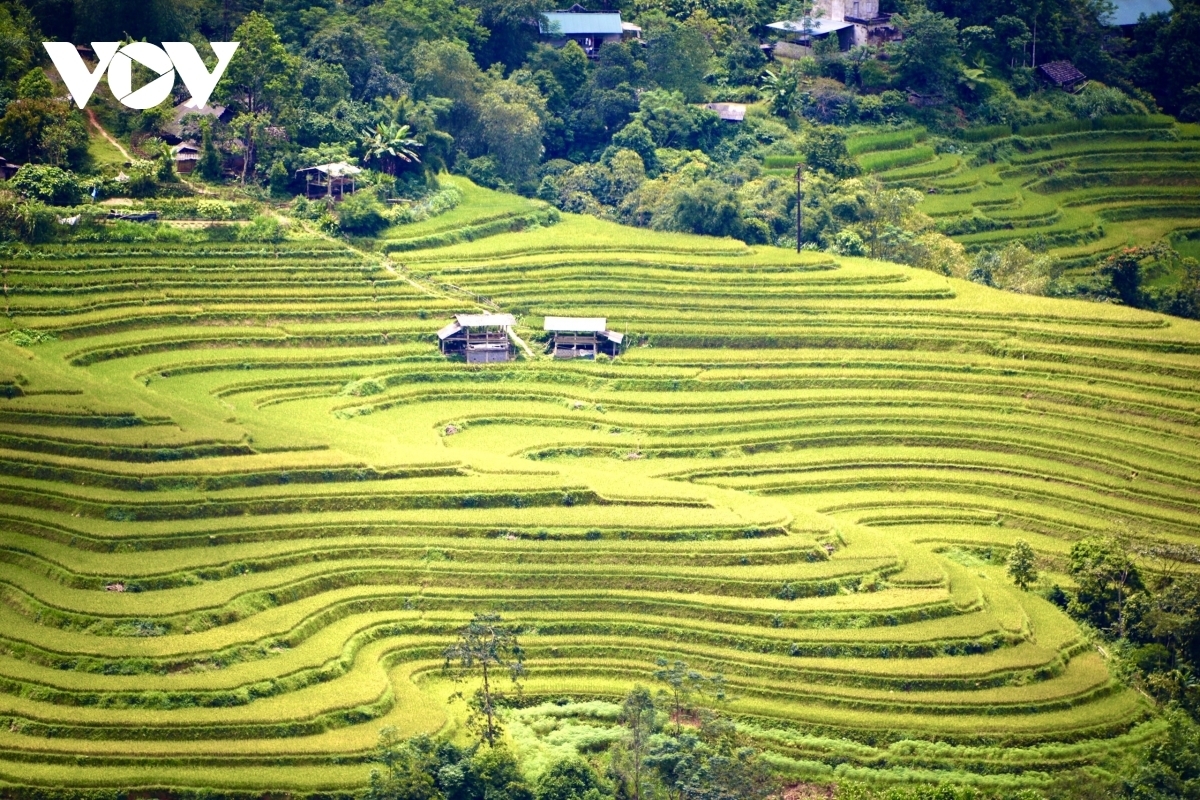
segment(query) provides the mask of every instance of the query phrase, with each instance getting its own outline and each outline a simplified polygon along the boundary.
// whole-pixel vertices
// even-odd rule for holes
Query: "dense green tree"
[[[1082,539],[1073,545],[1070,551],[1069,570],[1079,587],[1071,601],[1068,610],[1102,630],[1110,631],[1121,638],[1126,634],[1126,604],[1131,594],[1143,588],[1141,574],[1125,544],[1116,538],[1092,536]]]
[[[519,188],[532,189],[531,183],[537,166],[544,152],[542,141],[544,132],[542,121],[546,113],[544,100],[534,85],[521,79],[528,77],[527,73],[515,73],[510,79],[494,82],[491,89],[481,98],[479,119],[482,137],[487,153],[495,159],[503,179]]]
[[[242,177],[243,184],[253,170],[258,150],[271,123],[286,119],[299,101],[297,89],[300,62],[287,51],[268,18],[254,11],[239,26],[234,35],[241,44],[217,88],[217,94],[240,112],[231,125],[241,135],[244,155]]]
[[[218,87],[218,94],[228,102],[249,113],[265,111],[278,113],[297,99],[296,87],[300,61],[287,51],[269,19],[263,15],[255,12],[250,14],[234,33],[235,40],[242,43],[230,63]]]
[[[1173,13],[1169,16],[1157,15],[1137,27],[1134,38],[1135,54],[1131,68],[1133,78],[1152,93],[1164,110],[1187,120],[1200,120],[1200,0],[1175,0]]]
[[[680,23],[660,13],[643,15],[647,53],[647,65],[651,79],[662,88],[680,93],[691,103],[702,101],[705,93],[704,79],[713,55],[712,47],[697,26],[685,22]]]
[[[488,31],[478,24],[479,8],[449,0],[386,0],[366,6],[363,17],[375,29],[381,31],[387,44],[384,50],[385,61],[390,69],[397,72],[404,65],[411,69],[409,55],[418,43],[446,39],[471,44],[483,42],[488,38]]]
[[[904,37],[900,41],[890,44],[897,81],[902,88],[928,92],[944,91],[955,85],[962,68],[961,54],[957,26],[957,20],[915,4],[902,15],[892,18]]]
[[[445,40],[418,44],[413,53],[413,95],[416,99],[433,102],[437,112],[438,126],[452,135],[460,147],[477,155],[483,148],[479,134],[480,101],[487,88],[488,81],[464,43]],[[439,104],[438,99],[446,101]]]
[[[555,762],[540,775],[534,788],[534,797],[538,800],[597,800],[601,797],[602,783],[597,773],[585,760],[576,757],[563,759]]]
[[[10,81],[26,73],[40,54],[40,35],[36,29],[36,23],[32,14],[20,5],[13,6],[0,4],[0,80]]]
[[[1200,727],[1182,711],[1175,710],[1167,715],[1168,726],[1165,737],[1149,745],[1142,757],[1136,772],[1124,782],[1124,796],[1130,800],[1200,800]]]
[[[202,135],[201,152],[199,161],[196,170],[202,178],[212,181],[219,180],[222,173],[222,162],[214,140],[212,119],[206,117],[200,122]]]
[[[1017,539],[1007,556],[1007,572],[1018,588],[1024,590],[1037,580],[1037,575],[1034,550],[1025,539]]]
[[[703,149],[712,145],[721,135],[721,121],[714,112],[688,102],[682,93],[659,89],[644,92],[640,98],[638,111],[632,118],[643,125],[650,133],[657,147],[684,149]]]
[[[12,188],[28,200],[41,202],[49,205],[64,206],[76,205],[82,200],[83,192],[77,176],[68,171],[52,165],[24,164],[10,182]]]
[[[35,161],[77,169],[83,167],[87,154],[88,131],[79,114],[73,111],[67,103],[56,99],[30,98],[14,100],[6,105],[4,115],[0,119],[0,149],[11,160],[17,162]]]
[[[857,174],[858,166],[850,156],[847,147],[847,136],[844,130],[833,126],[816,126],[807,131],[804,142],[805,166],[812,171],[823,170],[836,177],[843,178]]]
[[[17,99],[43,100],[52,98],[54,94],[54,87],[41,67],[35,67],[22,77],[17,86]]]
[[[156,42],[186,40],[190,32],[194,30],[198,20],[198,2],[194,0],[74,0],[75,41],[117,41],[129,38]]]
[[[462,4],[479,11],[479,23],[490,32],[485,40],[476,42],[473,48],[485,68],[499,62],[509,69],[518,67],[526,58],[538,41],[538,28],[530,22],[537,19],[541,13],[558,7],[554,0],[469,0]]]

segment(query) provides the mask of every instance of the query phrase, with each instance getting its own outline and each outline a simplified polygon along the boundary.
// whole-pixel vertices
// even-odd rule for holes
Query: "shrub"
[[[352,195],[341,202],[335,209],[339,228],[344,232],[359,235],[373,235],[388,225],[385,209],[371,193],[365,192]]]
[[[80,183],[74,174],[55,166],[40,164],[24,164],[11,181],[11,186],[27,199],[39,201],[50,205],[63,206],[76,205],[81,202],[83,193]]]
[[[257,242],[266,242],[273,243],[281,241],[285,238],[284,232],[277,217],[261,215],[254,218],[249,224],[242,226],[237,235],[238,241]]]

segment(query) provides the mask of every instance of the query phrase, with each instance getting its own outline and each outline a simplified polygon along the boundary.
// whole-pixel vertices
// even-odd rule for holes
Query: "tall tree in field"
[[[1037,580],[1037,571],[1035,565],[1035,554],[1029,543],[1022,539],[1017,539],[1009,554],[1007,561],[1007,570],[1009,575],[1020,590],[1025,590]]]
[[[258,141],[270,120],[278,121],[295,104],[298,90],[298,60],[288,53],[268,18],[257,12],[252,12],[234,33],[234,40],[241,43],[217,89],[217,94],[241,112],[234,125],[244,135],[245,151],[242,178],[243,183],[252,168]]]
[[[469,724],[489,746],[494,746],[503,732],[497,717],[497,704],[506,696],[497,686],[498,679],[506,673],[519,695],[520,681],[524,674],[524,655],[514,631],[502,625],[502,618],[496,613],[475,614],[471,622],[460,630],[455,643],[444,650],[444,669],[460,682],[480,678],[481,684],[468,702],[470,709]],[[462,697],[461,691],[455,696]]]
[[[655,662],[659,669],[655,671],[654,677],[668,685],[669,689],[666,693],[668,696],[672,715],[675,722],[675,736],[680,735],[682,728],[682,720],[684,713],[690,711],[693,698],[698,694],[707,694],[720,701],[725,697],[725,683],[723,675],[715,674],[707,677],[698,671],[690,668],[687,663],[678,660],[671,662],[661,657]]]
[[[655,731],[656,713],[654,702],[649,690],[641,686],[637,686],[627,696],[622,706],[621,719],[626,728],[625,749],[628,757],[632,797],[636,800],[642,800],[644,774],[646,770],[646,759],[649,749],[651,737]]]

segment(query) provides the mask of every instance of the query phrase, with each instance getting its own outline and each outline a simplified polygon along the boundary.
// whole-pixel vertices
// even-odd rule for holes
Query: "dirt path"
[[[85,109],[85,113],[93,127],[111,144],[122,154],[126,161],[132,161],[132,158],[127,150],[112,136],[102,126],[91,109]]]
[[[476,305],[482,305],[494,311],[501,310],[492,302],[483,302],[467,291],[449,284],[431,284],[418,281],[402,267],[398,268],[391,258],[385,255],[382,261],[384,268],[389,272],[429,296],[441,299],[456,297],[466,300]],[[529,359],[536,359],[535,354],[526,342],[513,330],[509,329],[508,333],[513,342],[521,348]],[[338,242],[368,259],[378,258],[378,254],[368,252],[335,237],[322,234],[327,239]]]

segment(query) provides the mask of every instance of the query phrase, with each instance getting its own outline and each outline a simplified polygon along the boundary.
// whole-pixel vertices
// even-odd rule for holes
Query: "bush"
[[[377,233],[389,224],[383,207],[371,193],[365,192],[352,195],[341,202],[335,209],[339,228],[346,233],[368,236]]]
[[[27,164],[22,166],[12,180],[11,185],[26,199],[39,201],[50,205],[63,206],[76,205],[81,202],[83,194],[82,188],[76,176],[70,172],[51,165]]]
[[[285,235],[278,219],[274,217],[262,215],[256,217],[248,224],[241,227],[237,234],[237,240],[247,242],[267,242],[272,243],[283,241]]]

